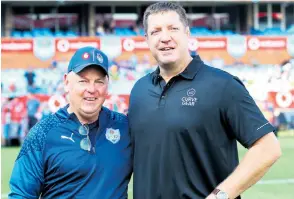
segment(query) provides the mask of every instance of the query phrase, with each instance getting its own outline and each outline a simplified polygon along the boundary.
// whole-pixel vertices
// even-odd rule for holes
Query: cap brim
[[[96,66],[104,71],[106,75],[108,75],[108,71],[102,66],[95,63],[86,63],[88,64],[84,64],[76,67],[72,70],[74,73],[78,73],[82,71],[84,69],[90,66]]]

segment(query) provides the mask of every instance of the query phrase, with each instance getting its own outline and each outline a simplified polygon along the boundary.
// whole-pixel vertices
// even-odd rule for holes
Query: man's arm
[[[33,199],[39,198],[42,188],[44,180],[43,173],[43,160],[42,156],[43,142],[43,137],[38,132],[43,130],[38,125],[34,127],[29,133],[23,144],[20,152],[15,162],[14,166],[10,180],[10,191],[9,198],[19,198],[26,199],[35,198]]]
[[[226,126],[228,136],[229,136],[237,140],[245,147],[249,149],[240,163],[232,173],[222,182],[216,187],[214,187],[228,193],[230,199],[234,199],[258,181],[268,170],[272,165],[281,155],[281,151],[279,143],[273,132],[275,129],[265,118],[253,99],[242,82],[237,77],[233,77],[227,84],[224,90],[222,103],[220,104],[222,116]],[[215,198],[215,197],[212,193],[208,199]]]
[[[216,187],[219,189],[226,192],[229,196],[230,199],[234,199],[251,186],[255,184],[269,169],[278,159],[282,155],[280,145],[274,133],[269,133],[262,137],[258,140],[251,146],[238,166],[232,174],[225,180],[220,184]],[[215,194],[210,194],[206,199],[215,199]]]

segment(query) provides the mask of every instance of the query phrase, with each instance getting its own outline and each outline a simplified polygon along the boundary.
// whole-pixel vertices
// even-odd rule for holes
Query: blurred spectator
[[[10,119],[11,122],[9,128],[9,138],[11,143],[10,143],[12,146],[15,140],[17,144],[15,145],[19,145],[21,142],[21,138],[24,138],[25,130],[23,125],[24,120],[26,120],[26,110],[24,97],[18,97],[13,99],[12,99],[9,104],[11,116]]]
[[[141,35],[142,32],[139,30],[143,29],[143,26],[141,18],[140,20],[139,18],[136,22],[136,24],[133,28],[132,26],[132,30],[138,35]]]
[[[11,110],[9,100],[7,101],[3,104],[2,105],[2,129],[4,141],[3,145],[5,146],[9,146],[10,144],[9,134],[11,119]]]
[[[9,88],[8,86],[9,91],[11,94],[15,93],[17,89],[16,90],[16,85],[14,81],[10,84],[9,83]]]
[[[27,97],[28,97],[27,100],[27,106],[28,122],[28,132],[38,121],[37,115],[40,104],[39,100],[33,96],[33,95],[29,93]]]
[[[27,71],[26,71],[24,75],[27,81],[28,88],[28,92],[34,93],[35,85],[35,81],[36,75],[33,70],[32,67],[29,67]]]
[[[54,69],[57,68],[58,63],[57,60],[53,60],[51,63],[50,67],[48,67]]]
[[[103,25],[104,33],[107,34],[113,34],[114,33],[115,23],[112,19],[112,21],[110,23],[106,21],[104,21]]]
[[[291,60],[288,60],[284,62],[281,64],[281,72],[280,76],[281,74],[281,79],[288,80],[290,79],[291,71],[291,70],[293,67],[291,63]]]
[[[278,116],[277,118],[278,122],[278,131],[280,131],[287,130],[288,126],[287,128],[288,123],[286,118],[285,113],[281,112]]]
[[[48,103],[49,102],[43,102],[41,105],[41,120],[44,119],[50,115],[51,113]]]
[[[112,81],[115,81],[119,80],[120,75],[118,66],[113,63],[110,68],[109,73],[110,77]]]
[[[96,30],[96,35],[99,36],[103,36],[105,34],[105,30],[102,23],[99,23]]]

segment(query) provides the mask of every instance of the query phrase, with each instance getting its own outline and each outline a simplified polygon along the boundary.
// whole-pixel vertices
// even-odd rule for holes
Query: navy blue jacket
[[[123,199],[127,198],[127,190],[132,171],[132,156],[131,143],[128,128],[128,121],[126,116],[112,111],[104,107],[100,113],[98,121],[89,125],[90,132],[89,134],[91,142],[94,147],[90,152],[84,150],[80,148],[80,141],[87,136],[80,135],[78,130],[81,125],[76,116],[67,112],[68,105],[56,113],[51,115],[34,126],[29,133],[23,144],[20,152],[15,163],[10,182],[11,193],[9,194],[9,198],[37,198],[41,195],[42,198],[74,198]]]

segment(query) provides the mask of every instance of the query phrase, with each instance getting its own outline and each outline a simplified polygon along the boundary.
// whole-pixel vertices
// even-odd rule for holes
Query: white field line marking
[[[262,180],[257,183],[258,184],[290,184],[294,183],[294,179],[276,179],[274,180]]]

